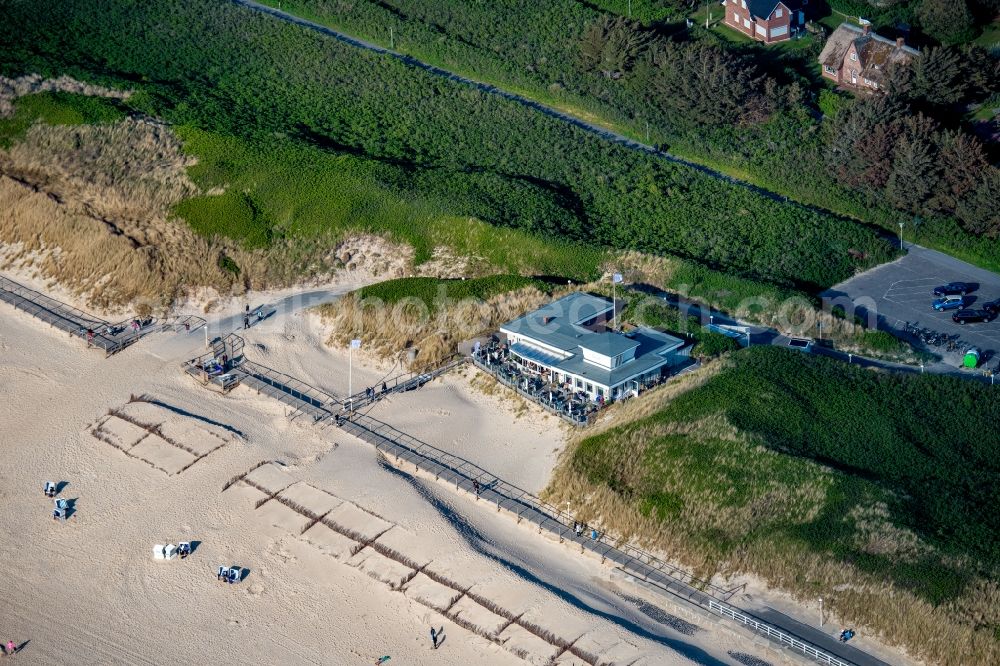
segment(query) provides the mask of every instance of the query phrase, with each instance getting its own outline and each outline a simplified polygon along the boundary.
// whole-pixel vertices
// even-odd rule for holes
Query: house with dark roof
[[[744,34],[767,44],[787,40],[805,24],[804,8],[805,0],[723,0],[724,12],[723,22],[730,27]]]
[[[650,328],[638,327],[624,333],[608,327],[607,322],[613,318],[614,304],[607,299],[580,292],[574,292],[524,316],[502,325],[499,330],[506,338],[511,358],[531,374],[541,376],[551,383],[571,388],[578,393],[585,393],[594,401],[614,400],[639,391],[662,377],[665,369],[686,360],[688,350],[681,339]]]
[[[861,27],[845,22],[832,33],[819,56],[823,76],[839,85],[859,90],[877,91],[884,87],[890,69],[894,66],[908,66],[920,53],[915,49],[905,45],[903,38],[892,40],[873,33],[868,25]]]

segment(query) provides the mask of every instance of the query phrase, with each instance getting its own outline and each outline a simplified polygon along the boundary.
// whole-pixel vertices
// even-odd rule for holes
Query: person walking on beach
[[[430,632],[432,643],[433,649],[437,649],[438,645],[438,634],[435,628],[431,626]]]
[[[12,641],[8,641],[7,645],[5,650],[7,655],[11,656],[15,654],[17,650],[15,643]]]

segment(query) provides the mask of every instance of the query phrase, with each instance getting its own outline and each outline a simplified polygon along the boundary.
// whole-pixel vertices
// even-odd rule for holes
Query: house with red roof
[[[730,27],[744,34],[767,44],[787,40],[806,23],[803,8],[806,0],[723,0],[724,12],[723,22]]]
[[[903,38],[892,40],[873,33],[868,25],[861,27],[845,22],[832,33],[819,56],[823,76],[839,85],[857,90],[877,91],[885,85],[890,68],[894,66],[908,66],[920,53],[915,49],[905,45]]]

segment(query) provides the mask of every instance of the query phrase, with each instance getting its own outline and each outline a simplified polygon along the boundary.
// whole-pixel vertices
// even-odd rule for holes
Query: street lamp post
[[[824,623],[823,604],[823,598],[821,597],[819,598],[820,610],[820,627],[822,627]]]
[[[905,223],[904,222],[900,222],[898,223],[899,229],[899,240],[901,252],[904,248],[903,243],[903,228]]]

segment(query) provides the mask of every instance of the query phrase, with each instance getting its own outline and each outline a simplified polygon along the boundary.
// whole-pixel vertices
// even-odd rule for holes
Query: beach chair
[[[155,544],[153,547],[153,558],[156,560],[161,560],[165,559],[164,548],[164,544]]]
[[[66,521],[66,511],[57,508],[53,510],[53,519],[57,520]]]
[[[217,576],[220,580],[224,578],[228,581],[228,571],[227,567],[220,565],[218,568]]]
[[[51,498],[55,496],[57,487],[56,483],[50,481],[46,481],[44,487],[44,491],[46,496]]]
[[[173,544],[167,544],[164,548],[164,555],[167,560],[170,560],[175,558],[177,554],[177,546]]]
[[[228,569],[227,578],[230,583],[235,583],[239,581],[241,577],[242,571],[242,567],[233,566]]]
[[[187,557],[191,552],[191,546],[190,542],[180,542],[177,547],[177,554],[183,559]]]
[[[59,498],[54,500],[55,508],[65,511],[69,509],[69,501],[65,499]]]

